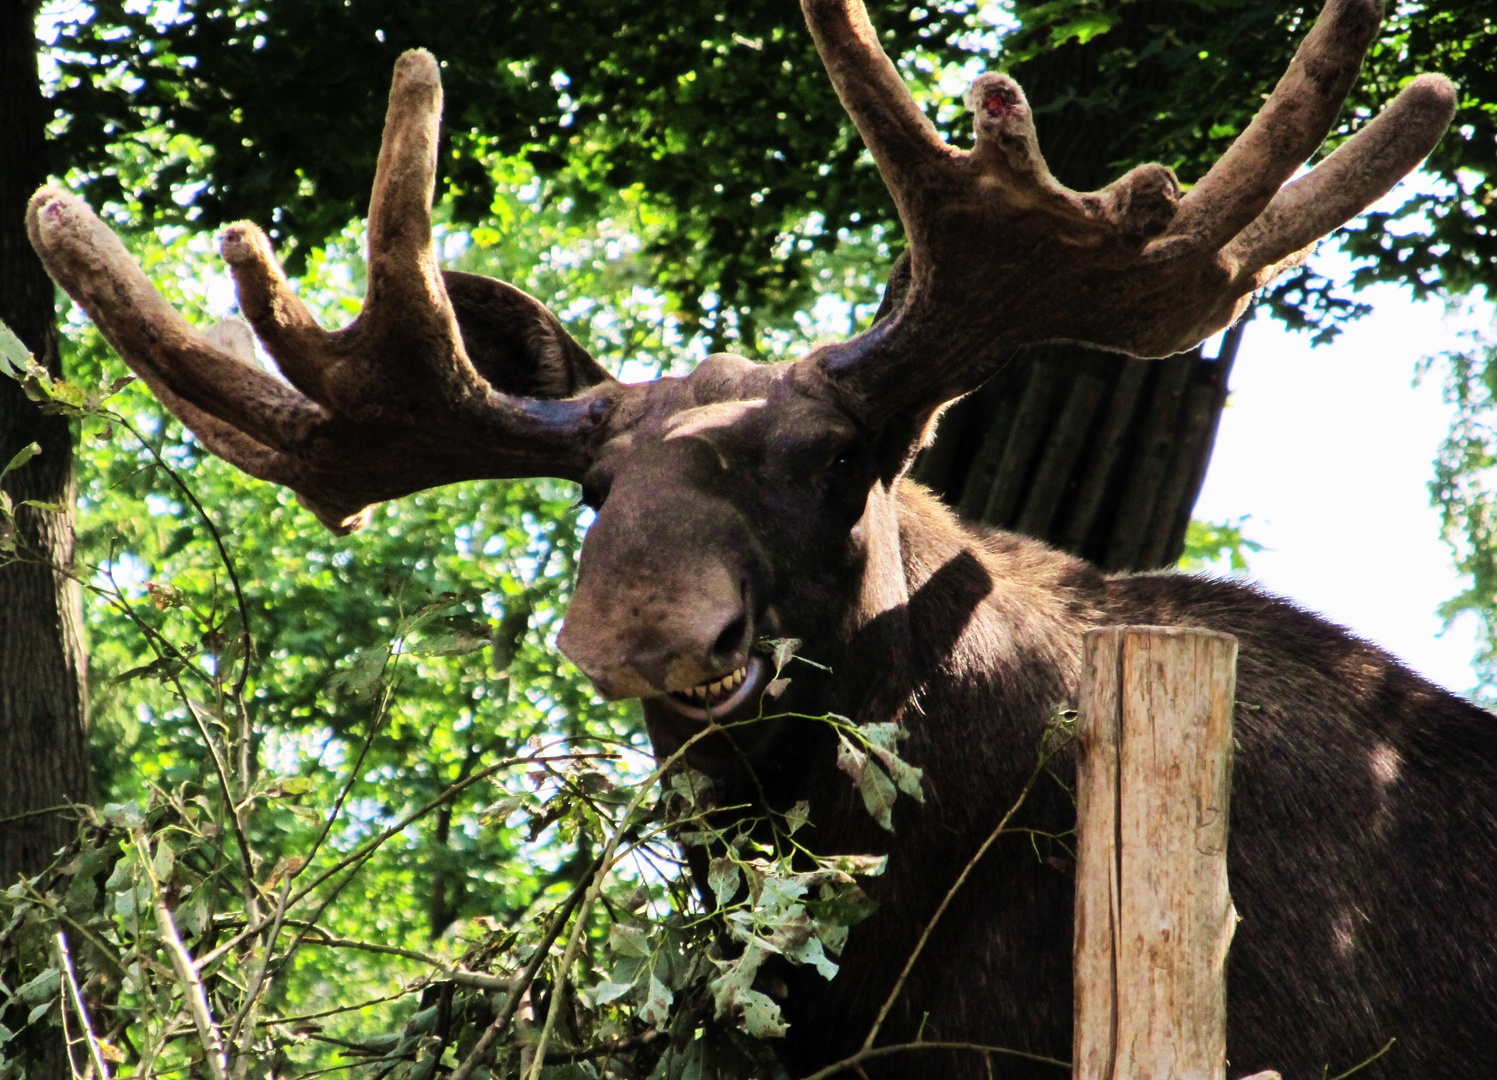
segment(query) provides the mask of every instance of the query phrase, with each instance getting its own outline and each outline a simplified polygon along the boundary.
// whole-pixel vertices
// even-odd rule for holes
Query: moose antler
[[[865,141],[897,205],[908,238],[909,278],[901,304],[863,336],[819,350],[804,361],[873,424],[919,405],[932,408],[978,386],[1003,356],[1020,344],[1067,339],[1144,357],[1160,357],[1190,348],[1238,318],[1254,291],[1302,260],[1318,240],[1380,198],[1428,154],[1453,118],[1456,88],[1439,75],[1419,76],[1377,117],[1308,174],[1284,186],[1327,135],[1381,21],[1380,0],[1330,0],[1266,104],[1215,166],[1183,198],[1170,168],[1142,165],[1098,193],[1074,193],[1053,179],[1038,149],[1032,115],[1019,85],[1006,75],[984,74],[973,83],[966,100],[975,117],[975,146],[968,152],[947,146],[915,103],[877,39],[861,0],[803,0],[804,13],[837,93]]]
[[[235,278],[242,310],[291,386],[194,330],[157,292],[117,238],[78,198],[44,187],[32,199],[27,220],[31,240],[53,278],[86,309],[111,345],[209,449],[252,475],[290,487],[327,527],[342,533],[356,527],[369,504],[461,479],[549,475],[577,480],[585,469],[617,385],[568,337],[557,320],[516,288],[471,275],[438,272],[429,225],[442,94],[436,64],[425,50],[405,53],[397,63],[370,208],[368,284],[363,311],[347,329],[324,332],[289,286],[262,231],[247,222],[228,227],[221,248]],[[461,328],[472,324],[486,332],[474,349],[523,352],[523,363],[543,370],[536,383],[552,397],[515,396],[494,388],[471,361]],[[556,401],[555,388],[583,392]]]

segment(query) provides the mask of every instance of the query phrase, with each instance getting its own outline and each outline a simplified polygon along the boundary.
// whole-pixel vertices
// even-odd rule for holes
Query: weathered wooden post
[[[1196,629],[1128,626],[1098,628],[1085,634],[1078,745],[1078,859],[1075,944],[1076,1015],[1073,1080],[1225,1080],[1225,961],[1236,918],[1229,895],[1226,862],[1237,641],[1228,634]]]

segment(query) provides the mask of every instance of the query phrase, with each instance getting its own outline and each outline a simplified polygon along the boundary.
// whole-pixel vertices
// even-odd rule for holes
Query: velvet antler
[[[1215,166],[1183,197],[1171,169],[1142,165],[1101,191],[1077,194],[1056,182],[1040,155],[1029,105],[1017,83],[1005,75],[981,75],[966,96],[975,118],[975,146],[964,152],[944,143],[913,100],[881,46],[860,0],[802,0],[806,17],[830,77],[896,201],[908,238],[909,280],[900,305],[863,336],[818,351],[803,362],[808,377],[828,378],[836,393],[874,424],[912,408],[934,407],[979,385],[1003,356],[1019,345],[1050,340],[1073,340],[1142,357],[1160,357],[1192,347],[1239,317],[1254,291],[1303,259],[1315,242],[1380,198],[1428,154],[1450,122],[1455,106],[1455,87],[1439,75],[1419,76],[1379,115],[1307,175],[1286,184],[1328,133],[1381,21],[1378,0],[1330,0],[1266,104]]]
[[[251,348],[231,351],[193,329],[157,292],[114,234],[78,198],[48,187],[33,196],[28,217],[30,237],[50,274],[88,312],[112,346],[210,450],[252,475],[291,487],[327,526],[342,533],[356,527],[369,504],[457,480],[546,475],[577,479],[585,469],[616,386],[537,302],[505,284],[465,274],[441,275],[432,248],[430,221],[441,98],[437,64],[426,51],[411,51],[397,62],[370,209],[368,288],[362,313],[344,330],[324,332],[291,289],[261,230],[245,222],[228,227],[221,250],[236,279],[242,309],[290,387],[255,364]],[[500,392],[473,366],[461,329],[481,324],[484,350],[493,353],[495,336],[511,340],[542,387],[582,390],[561,400]]]

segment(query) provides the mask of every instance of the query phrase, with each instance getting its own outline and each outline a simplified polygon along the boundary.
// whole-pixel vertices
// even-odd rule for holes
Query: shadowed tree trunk
[[[921,455],[914,474],[968,519],[1032,535],[1113,571],[1154,569],[1174,565],[1182,555],[1188,522],[1208,465],[1243,324],[1229,330],[1215,356],[1198,349],[1163,360],[1141,361],[1066,343],[1021,349],[983,388],[951,407],[942,419],[936,442]],[[1126,112],[1130,104],[1152,100],[1152,95],[1095,105],[1088,97],[1102,81],[1105,51],[1123,45],[1142,50],[1160,24],[1179,28],[1204,16],[1189,3],[1138,4],[1116,28],[1086,44],[1071,43],[1012,68],[1034,108],[1042,153],[1059,181],[1077,190],[1094,190],[1122,175],[1116,162],[1128,156],[1127,133],[1156,118]],[[1164,78],[1161,68],[1142,64],[1130,72],[1130,84],[1142,92]]]
[[[41,446],[41,454],[6,477],[4,487],[15,507],[14,551],[0,551],[0,887],[9,887],[19,874],[40,870],[76,830],[72,814],[34,814],[47,807],[87,800],[89,792],[80,589],[55,567],[71,566],[73,543],[72,439],[66,419],[42,414],[14,380],[0,376],[0,467],[31,442]],[[0,0],[0,249],[0,317],[51,372],[58,373],[59,362],[53,286],[26,238],[24,215],[29,194],[46,179],[44,133],[46,112],[38,81],[33,2]],[[63,505],[67,512],[53,513],[19,505],[24,499]]]

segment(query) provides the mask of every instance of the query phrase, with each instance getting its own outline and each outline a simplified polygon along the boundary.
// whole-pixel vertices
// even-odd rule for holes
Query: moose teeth
[[[702,704],[710,704],[724,699],[741,685],[747,677],[747,667],[741,667],[728,675],[716,680],[696,685],[686,690],[686,695]]]

